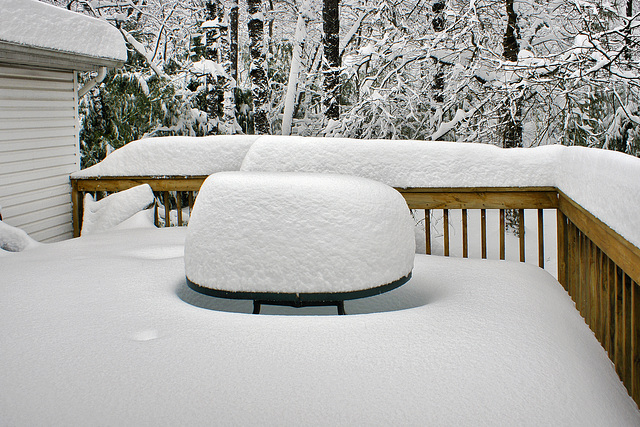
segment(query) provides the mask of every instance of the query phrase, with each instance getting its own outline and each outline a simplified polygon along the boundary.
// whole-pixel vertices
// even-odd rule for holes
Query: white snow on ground
[[[518,149],[504,149],[485,144],[442,142],[336,139],[271,136],[263,136],[255,142],[247,154],[241,168],[247,171],[336,173],[356,175],[380,181],[394,187],[515,187],[550,186],[558,188],[636,246],[640,247],[640,217],[637,213],[640,199],[640,159],[613,151],[580,147],[566,147],[557,145]]]
[[[40,243],[31,238],[28,234],[21,229],[11,226],[0,220],[0,257],[5,252],[19,252],[39,246]]]
[[[85,195],[83,221],[81,234],[86,235],[107,230],[127,220],[137,213],[147,208],[154,203],[155,199],[152,189],[148,184],[143,184],[120,192],[114,193],[99,201],[95,201],[89,192]]]
[[[228,136],[188,137],[182,136],[154,137],[133,141],[116,150],[99,163],[91,167],[72,174],[73,177],[126,176],[135,176],[208,175],[222,171],[238,170],[246,153],[251,145],[258,137],[253,135],[234,135]]]
[[[3,424],[14,425],[104,425],[307,425],[312,424],[371,425],[640,425],[640,413],[626,392],[607,357],[559,284],[547,273],[535,267],[517,263],[416,256],[413,279],[396,290],[375,297],[346,302],[347,316],[335,316],[335,308],[301,309],[264,307],[264,313],[288,315],[250,315],[251,302],[222,300],[197,294],[186,287],[183,255],[184,228],[112,231],[48,245],[0,258],[0,412]],[[318,316],[304,316],[310,312],[329,314]]]
[[[127,57],[126,45],[122,36],[116,28],[106,22],[35,0],[0,0],[0,40],[23,45],[32,46],[77,54],[126,61]]]
[[[191,281],[201,286],[225,291],[305,293],[348,292],[383,286],[406,276],[411,272],[415,252],[414,223],[403,197],[392,188],[372,180],[341,175],[318,174],[227,172],[210,176],[201,188],[190,219],[185,247],[186,274]]]

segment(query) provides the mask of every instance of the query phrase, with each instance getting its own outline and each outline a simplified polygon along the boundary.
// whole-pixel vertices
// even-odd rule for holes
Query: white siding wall
[[[0,65],[0,203],[3,219],[6,223],[23,229],[34,239],[45,242],[56,241],[72,237],[70,185],[69,180],[70,173],[79,170],[77,101],[75,73],[14,68]]]

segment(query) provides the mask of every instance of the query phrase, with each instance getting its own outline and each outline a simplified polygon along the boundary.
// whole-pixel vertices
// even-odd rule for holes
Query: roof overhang
[[[8,42],[0,40],[0,64],[6,64],[60,70],[88,71],[97,70],[101,67],[114,68],[118,68],[123,66],[124,62],[110,58],[102,58],[79,54],[24,45]]]

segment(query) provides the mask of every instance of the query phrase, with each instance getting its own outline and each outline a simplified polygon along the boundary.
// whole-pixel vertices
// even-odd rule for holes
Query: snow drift
[[[322,174],[228,172],[211,175],[202,186],[191,216],[185,246],[185,268],[188,278],[199,286],[232,292],[313,293],[351,292],[386,285],[408,275],[412,269],[415,250],[413,221],[404,199],[397,191],[379,182],[356,177]]]

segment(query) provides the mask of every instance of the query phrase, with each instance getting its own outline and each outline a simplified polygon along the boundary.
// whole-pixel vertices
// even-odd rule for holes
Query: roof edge
[[[0,63],[35,67],[40,68],[62,70],[85,71],[95,71],[101,67],[114,68],[119,68],[124,65],[124,61],[112,58],[97,57],[59,50],[49,49],[25,45],[0,40]]]

